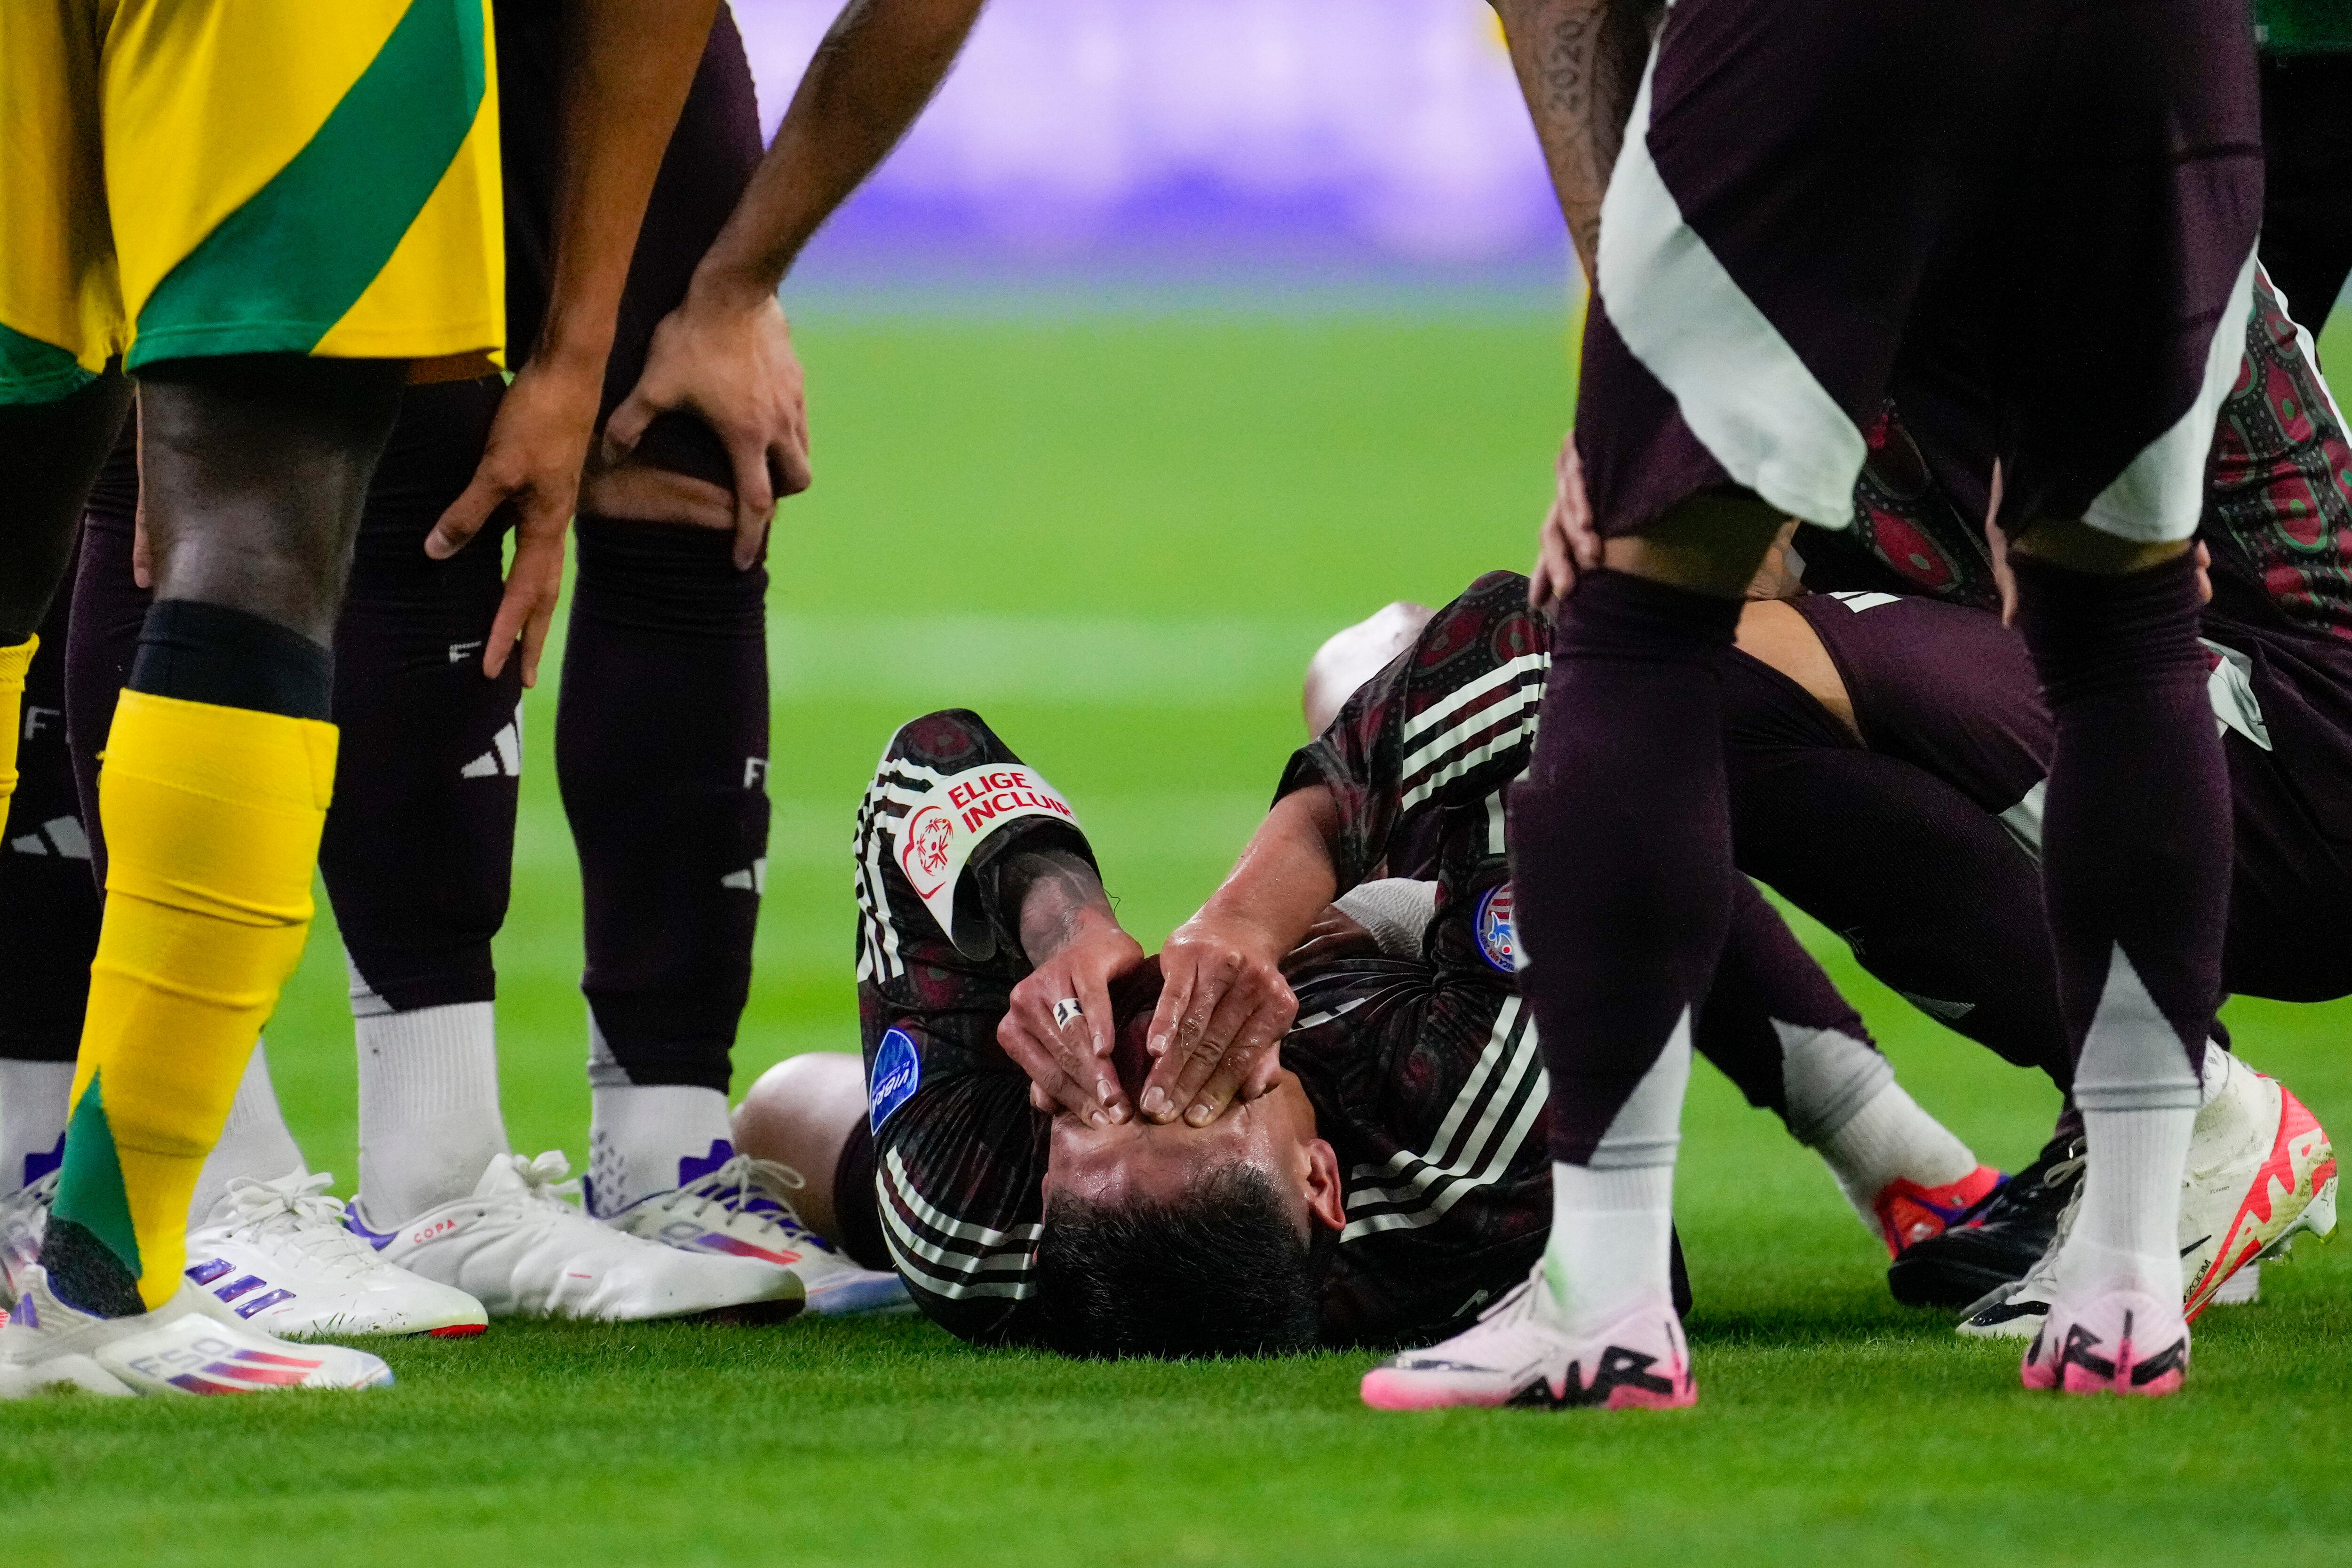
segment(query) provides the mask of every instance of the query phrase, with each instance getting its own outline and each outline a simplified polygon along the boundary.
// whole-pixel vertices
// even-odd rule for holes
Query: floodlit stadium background
[[[1291,288],[1379,276],[1440,285],[1559,278],[1566,250],[1560,223],[1490,9],[1474,0],[1003,0],[982,18],[954,76],[895,157],[840,216],[807,258],[803,276],[813,284],[866,283],[883,278],[1032,283],[1038,273],[1093,280],[1226,276]],[[793,0],[748,0],[737,8],[771,132],[826,23],[825,7]]]

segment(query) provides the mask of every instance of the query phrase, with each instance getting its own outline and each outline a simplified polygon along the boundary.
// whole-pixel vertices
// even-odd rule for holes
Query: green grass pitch
[[[2352,1498],[2336,1446],[2352,1414],[2352,1248],[2304,1246],[2255,1307],[2214,1311],[2200,1327],[2190,1392],[2161,1404],[2063,1403],[2019,1390],[2014,1349],[1960,1343],[1942,1319],[1892,1305],[1878,1258],[1815,1161],[1703,1068],[1687,1110],[1678,1205],[1699,1304],[1689,1324],[1703,1399],[1679,1415],[1374,1415],[1357,1404],[1358,1355],[1244,1363],[1093,1367],[969,1351],[918,1321],[797,1324],[773,1331],[501,1325],[476,1342],[391,1345],[399,1386],[382,1394],[213,1402],[40,1401],[0,1409],[0,1537],[13,1563],[719,1564],[1498,1564],[1854,1562],[1879,1565],[2352,1560]],[[846,854],[851,805],[890,727],[933,705],[972,705],[1078,803],[1130,925],[1154,942],[1211,887],[1252,825],[1299,729],[1295,679],[1321,635],[1396,596],[1440,602],[1483,568],[1525,565],[1571,392],[1558,324],[1536,313],[1468,310],[1420,316],[808,321],[819,488],[785,509],[774,555],[776,826],[755,996],[738,1054],[738,1089],[785,1054],[856,1047]],[[517,1148],[585,1150],[576,872],[552,783],[553,666],[532,699],[514,911],[499,948],[505,1107]],[[2050,1091],[1908,1010],[1809,930],[1921,1100],[1996,1162],[2028,1159],[2054,1109]],[[325,919],[268,1037],[283,1098],[314,1165],[352,1176],[354,1078],[339,950]],[[2352,1133],[2352,1008],[2235,1005],[2242,1050]]]

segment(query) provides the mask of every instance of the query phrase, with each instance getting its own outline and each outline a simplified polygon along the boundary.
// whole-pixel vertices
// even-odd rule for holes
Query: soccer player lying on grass
[[[1550,1226],[1545,1077],[1514,986],[1503,827],[1496,793],[1525,760],[1526,714],[1500,743],[1484,721],[1414,765],[1402,734],[1409,707],[1525,688],[1535,631],[1519,580],[1497,574],[1421,638],[1425,662],[1394,664],[1326,735],[1292,760],[1280,802],[1243,860],[1244,874],[1302,846],[1330,906],[1277,973],[1242,974],[1225,994],[1265,1047],[1221,1061],[1187,1054],[1196,1034],[1184,1028],[1156,1059],[1144,1037],[1161,992],[1160,968],[1118,927],[1071,809],[971,714],[949,711],[912,722],[895,736],[859,818],[859,970],[869,1099],[853,1058],[803,1055],[771,1069],[736,1114],[738,1146],[810,1173],[802,1212],[861,1261],[896,1263],[926,1312],[969,1340],[1043,1343],[1076,1354],[1240,1352],[1326,1343],[1392,1343],[1464,1320],[1525,1277]],[[1698,1047],[1822,1153],[1865,1223],[1881,1236],[1928,1235],[1997,1178],[1904,1094],[1851,1010],[1752,889],[1698,1032]]]

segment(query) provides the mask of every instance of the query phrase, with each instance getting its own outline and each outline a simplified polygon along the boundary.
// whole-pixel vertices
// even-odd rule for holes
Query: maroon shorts
[[[1600,528],[1612,537],[1637,533],[1692,493],[1734,484],[1811,523],[1840,528],[1851,516],[1867,427],[1899,376],[1908,388],[1953,375],[1990,391],[2008,517],[2076,516],[2126,538],[2185,539],[2197,523],[2215,413],[2239,366],[2263,186],[2254,53],[2244,0],[1991,0],[1942,6],[1901,0],[1679,0],[1667,14],[1602,209],[1596,298],[1586,331],[1577,438]],[[2085,367],[2099,371],[2099,397],[2083,399]]]
[[[1793,605],[1817,635],[1839,673],[1867,748],[1906,761],[1944,780],[1993,816],[2009,814],[2042,782],[2055,742],[2023,639],[1990,613],[1924,598],[1859,593],[1809,595]]]
[[[2352,907],[2352,642],[2289,625],[2264,600],[2246,599],[2235,616],[2219,599],[2203,622],[2231,778],[2233,828],[2232,901],[2224,952],[2224,982],[2233,993],[2296,1001],[2324,1001],[2352,994],[2352,942],[2345,933],[2345,911]],[[1906,760],[1948,782],[2038,849],[2040,784],[2055,741],[2022,639],[1990,613],[1921,598],[1866,593],[1811,595],[1794,602],[1838,668],[1868,749]],[[1751,704],[1735,713],[1748,730],[1804,721]]]
[[[655,327],[684,299],[696,268],[730,216],[763,156],[754,81],[731,12],[722,5],[652,191],[621,303],[605,378],[599,424],[627,395],[642,374]],[[509,366],[520,363],[532,351],[544,317],[551,275],[560,125],[558,109],[564,0],[496,0],[506,224]],[[732,468],[717,436],[690,414],[658,416],[635,450],[639,460],[733,489]]]

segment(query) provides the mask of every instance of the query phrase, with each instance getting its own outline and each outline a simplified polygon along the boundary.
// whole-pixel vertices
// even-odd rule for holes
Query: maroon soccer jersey
[[[1432,618],[1414,645],[1355,692],[1325,734],[1293,755],[1276,795],[1320,783],[1339,805],[1339,876],[1343,889],[1380,874],[1434,881],[1438,898],[1419,963],[1359,959],[1293,979],[1302,1016],[1283,1053],[1317,1103],[1319,1130],[1333,1144],[1345,1177],[1347,1222],[1324,1300],[1330,1337],[1359,1342],[1436,1337],[1527,1274],[1548,1237],[1551,1204],[1547,1114],[1549,1093],[1535,1029],[1517,994],[1503,791],[1528,765],[1547,665],[1548,628],[1528,610],[1524,577],[1489,573]]]
[[[2211,552],[2213,595],[2202,616],[2211,710],[2224,731],[2233,815],[2234,868],[2223,978],[2231,992],[2291,999],[2319,1000],[2352,991],[2352,949],[2341,940],[2342,911],[2352,894],[2352,444],[2302,335],[2258,274],[2240,371],[2217,422],[2200,537]],[[1863,595],[1848,610],[1881,593],[1931,597],[1988,612],[1981,626],[1888,608],[1845,615],[1826,599],[1802,605],[1842,672],[1874,748],[1926,759],[1927,765],[2038,841],[2038,812],[2011,813],[1995,799],[2048,764],[2052,742],[2039,689],[2020,644],[2004,649],[1982,530],[1989,452],[1923,455],[1892,407],[1870,434],[1871,459],[1854,497],[1858,526],[1840,535],[1805,528],[1797,538],[1808,587]],[[1988,770],[1951,766],[1953,756],[1981,757],[1990,736],[2000,765]]]
[[[2221,408],[2212,445],[2207,501],[2198,535],[2211,550],[2216,595],[2206,618],[2208,634],[2228,641],[2231,626],[2316,632],[2352,643],[2352,440],[2311,356],[2308,339],[2283,311],[2266,279],[2258,274],[2239,374]],[[1940,458],[1924,454],[1899,412],[1890,404],[1865,431],[1869,455],[1854,494],[1854,526],[1841,535],[1806,527],[1798,541],[1807,586],[1819,590],[1872,590],[1919,594],[1989,610],[1999,606],[1983,529],[1990,447]]]
[[[1017,945],[1017,914],[1000,903],[996,875],[1014,850],[1049,846],[1092,856],[1075,825],[1046,815],[1018,817],[987,835],[928,907],[919,888],[932,846],[912,824],[978,769],[1024,765],[976,715],[950,710],[911,722],[894,737],[859,812],[856,840],[861,1023],[869,1084],[876,1226],[923,1311],[960,1336],[981,1342],[1025,1342],[1039,1331],[1033,1255],[1041,1233],[1049,1119],[1028,1104],[1028,1080],[994,1039],[1011,989],[1029,971]],[[1545,1097],[1542,1069],[1508,980],[1507,903],[1486,902],[1502,932],[1480,943],[1456,900],[1442,907],[1427,963],[1351,955],[1293,974],[1301,1019],[1283,1047],[1348,1174],[1349,1221],[1325,1283],[1324,1335],[1334,1342],[1398,1342],[1444,1328],[1523,1277],[1544,1245],[1550,1193],[1539,1125]],[[1285,788],[1322,777],[1349,791],[1353,848],[1401,828],[1423,845],[1411,863],[1454,867],[1461,898],[1504,884],[1499,808],[1473,847],[1435,824],[1460,802],[1461,773],[1400,810],[1399,773],[1373,775],[1398,754],[1379,745],[1369,711],[1425,710],[1427,691],[1394,667],[1352,702],[1341,726],[1375,743],[1363,751],[1338,733],[1295,759]],[[1458,689],[1497,667],[1472,649],[1432,677]],[[1483,623],[1510,602],[1526,623],[1521,580],[1501,578],[1491,605],[1470,613]],[[1525,761],[1523,738],[1496,751],[1494,765],[1510,771]],[[964,946],[950,943],[933,909],[950,908]],[[1519,727],[1531,730],[1532,701],[1517,709]]]

